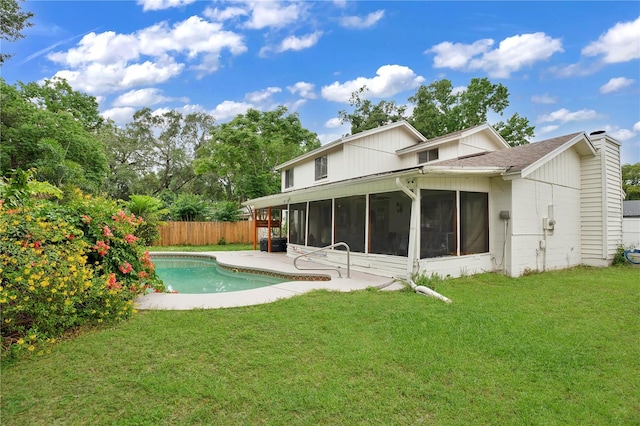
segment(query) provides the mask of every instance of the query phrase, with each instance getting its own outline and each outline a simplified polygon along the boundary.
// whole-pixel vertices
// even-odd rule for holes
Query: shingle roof
[[[550,139],[543,141],[496,151],[491,151],[469,156],[434,163],[434,166],[443,167],[501,167],[506,168],[507,173],[520,171],[582,133],[583,132],[579,132]]]
[[[626,200],[624,201],[623,202],[623,217],[640,217],[640,200]]]

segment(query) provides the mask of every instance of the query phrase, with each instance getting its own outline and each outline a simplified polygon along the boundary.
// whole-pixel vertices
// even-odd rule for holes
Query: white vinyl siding
[[[617,247],[622,241],[622,204],[621,177],[619,155],[619,144],[609,141],[605,136],[592,140],[598,151],[594,158],[583,159],[581,178],[582,182],[581,207],[582,221],[582,248],[583,260],[585,264],[595,266],[605,266],[611,263]]]
[[[342,172],[339,179],[346,179],[375,174],[390,171],[397,170],[403,167],[403,163],[400,157],[396,153],[397,150],[411,146],[418,143],[414,136],[409,134],[401,128],[397,128],[384,132],[376,133],[368,137],[344,143],[342,163],[338,167]],[[414,156],[412,155],[413,160],[409,167],[416,165]]]
[[[622,241],[622,202],[623,198],[622,193],[620,154],[620,148],[617,144],[607,143],[605,146],[606,154],[605,175],[606,189],[607,233],[607,259],[613,259],[616,253],[617,247]]]
[[[546,163],[527,176],[528,179],[541,181],[569,187],[579,189],[581,188],[581,181],[580,177],[581,161],[579,154],[573,149],[569,149]]]
[[[623,238],[622,243],[625,248],[633,248],[640,249],[640,217],[626,217],[622,219]]]
[[[527,270],[546,270],[564,268],[581,264],[581,243],[580,190],[559,185],[526,179],[512,181],[513,199],[512,212],[510,222],[511,246],[510,255],[511,259],[510,270],[510,275],[518,276]],[[549,205],[553,206],[553,217],[556,222],[554,229],[545,231],[543,227],[543,219],[549,217]]]

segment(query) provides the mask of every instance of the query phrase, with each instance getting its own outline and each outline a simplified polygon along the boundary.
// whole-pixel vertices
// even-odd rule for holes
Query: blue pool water
[[[238,272],[218,267],[217,263],[214,259],[200,258],[190,258],[153,256],[152,259],[156,267],[156,272],[163,281],[167,290],[177,292],[181,294],[197,294],[231,292],[265,287],[283,282],[280,278],[257,274]]]

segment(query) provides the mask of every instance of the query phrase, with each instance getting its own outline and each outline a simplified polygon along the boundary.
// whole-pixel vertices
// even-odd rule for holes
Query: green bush
[[[127,318],[134,312],[133,299],[151,288],[161,291],[165,288],[156,275],[148,253],[140,246],[134,232],[142,221],[133,215],[128,215],[113,201],[84,195],[77,190],[68,194],[62,206],[46,200],[32,200],[22,206],[7,206],[0,200],[0,317],[3,355],[23,350],[35,350],[39,344],[50,342],[72,328],[86,324],[98,324]]]
[[[627,247],[623,246],[625,245],[619,244],[616,249],[616,252],[613,259],[612,265],[617,266],[622,265],[626,265],[628,264],[627,260],[625,256],[625,251],[630,250],[634,250],[634,245],[626,246]]]
[[[436,273],[433,273],[429,276],[425,271],[420,273],[416,273],[412,274],[412,281],[418,286],[423,286],[431,289],[437,292],[437,288],[444,283],[445,279]]]
[[[139,224],[135,234],[140,238],[143,245],[150,246],[159,239],[160,235],[159,226],[163,224],[162,217],[170,211],[165,208],[162,200],[154,197],[143,195],[132,195],[127,205],[128,210],[135,215],[144,219],[144,223]]]
[[[172,219],[179,221],[202,221],[207,220],[210,213],[210,204],[199,195],[184,193],[179,195],[175,201],[171,206],[170,210]]]
[[[235,222],[239,221],[240,217],[240,207],[238,203],[231,201],[226,201],[222,202],[219,202],[215,207],[212,217],[214,221],[225,222]]]

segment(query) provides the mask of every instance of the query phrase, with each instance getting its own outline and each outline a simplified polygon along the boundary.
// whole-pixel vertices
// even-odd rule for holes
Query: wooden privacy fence
[[[204,245],[217,244],[222,238],[227,243],[253,243],[253,221],[240,221],[238,222],[168,222],[159,228],[160,232],[160,239],[155,245],[160,246],[183,245]]]

